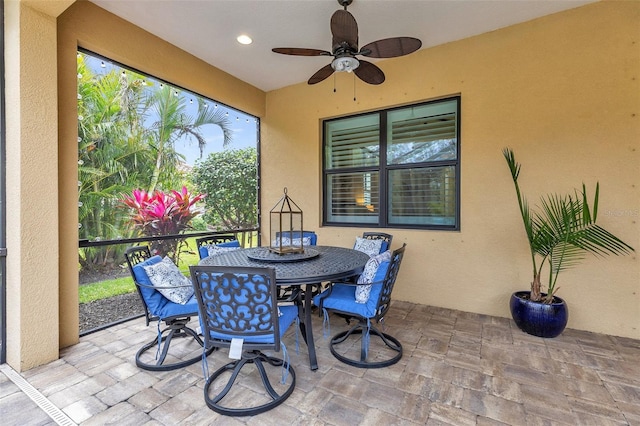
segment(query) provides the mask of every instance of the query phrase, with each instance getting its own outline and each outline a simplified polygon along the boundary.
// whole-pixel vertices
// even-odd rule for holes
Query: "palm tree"
[[[224,135],[223,146],[227,146],[232,140],[231,123],[222,110],[208,107],[202,99],[198,97],[198,111],[195,117],[191,117],[186,114],[186,99],[178,95],[177,91],[166,85],[151,94],[150,108],[155,121],[149,126],[151,145],[155,152],[155,166],[148,189],[149,194],[157,188],[163,173],[168,181],[176,171],[176,166],[182,157],[175,151],[175,142],[183,137],[192,137],[196,139],[202,154],[206,141],[202,133],[202,128],[207,125],[215,125],[220,127]]]
[[[589,253],[599,256],[610,254],[628,254],[634,249],[609,232],[596,224],[599,195],[599,185],[597,183],[593,202],[590,206],[584,184],[581,192],[576,191],[568,195],[551,194],[541,198],[541,207],[536,210],[531,209],[520,189],[518,182],[520,171],[520,164],[516,162],[512,149],[504,148],[503,153],[508,165],[515,187],[519,207],[528,241],[533,270],[530,300],[552,303],[557,289],[557,279],[560,272],[576,265],[584,258],[584,254]],[[546,294],[542,294],[541,277],[545,263],[548,268],[548,278]]]

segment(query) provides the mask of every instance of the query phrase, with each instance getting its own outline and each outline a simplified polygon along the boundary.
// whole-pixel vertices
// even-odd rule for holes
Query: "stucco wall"
[[[267,115],[262,125],[263,214],[278,200],[284,185],[305,214],[305,227],[318,230],[320,244],[350,245],[363,229],[321,227],[321,119],[453,95],[461,93],[461,232],[387,230],[394,235],[394,248],[406,241],[408,246],[394,294],[397,299],[479,313],[509,317],[508,300],[512,291],[528,289],[531,276],[529,256],[511,178],[500,150],[510,145],[522,165],[521,188],[534,204],[542,193],[572,191],[584,182],[592,195],[597,181],[601,184],[599,223],[640,251],[640,120],[640,2],[602,2],[578,8],[464,40],[422,50],[409,56],[378,62],[388,78],[380,87],[356,82],[357,101],[353,101],[353,75],[336,75],[337,93],[333,93],[333,78],[313,86],[302,84],[267,93]],[[576,269],[561,273],[558,294],[570,304],[569,327],[640,339],[640,265],[635,255],[602,260],[590,258]],[[287,158],[286,167],[280,165],[281,158]]]
[[[6,1],[7,92],[8,301],[7,305],[8,361],[16,369],[26,369],[57,357],[58,342],[62,347],[77,342],[77,161],[75,56],[77,45],[256,115],[262,118],[262,205],[265,212],[280,198],[283,186],[305,211],[305,226],[317,230],[322,244],[350,245],[362,229],[320,227],[321,119],[457,94],[462,95],[462,227],[460,232],[388,230],[395,235],[394,246],[408,242],[407,253],[394,295],[398,299],[508,317],[507,301],[511,292],[528,287],[530,268],[512,186],[500,150],[511,145],[523,165],[522,186],[532,201],[545,191],[568,191],[584,182],[590,187],[601,183],[601,223],[640,250],[639,144],[640,2],[602,2],[380,63],[388,80],[377,88],[357,82],[357,102],[353,101],[353,81],[350,75],[337,75],[337,94],[329,81],[313,86],[301,84],[265,94],[86,2],[76,3],[58,18],[56,70],[56,20],[46,14]],[[636,256],[588,261],[582,266],[561,276],[560,293],[570,304],[570,327],[640,339],[640,267]],[[60,331],[53,325],[60,315]],[[41,326],[45,318],[52,327]]]
[[[7,361],[14,369],[23,370],[56,359],[58,355],[58,254],[57,203],[58,183],[55,177],[57,172],[56,43],[56,26],[54,18],[15,1],[8,1],[5,5],[6,139],[6,186],[7,288],[6,295]]]

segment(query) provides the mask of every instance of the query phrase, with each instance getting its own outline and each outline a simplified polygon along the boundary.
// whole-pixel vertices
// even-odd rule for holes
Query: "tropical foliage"
[[[533,280],[531,284],[530,300],[551,303],[558,288],[557,281],[559,273],[580,263],[586,253],[602,256],[610,254],[628,254],[634,249],[609,232],[596,224],[599,196],[599,182],[596,186],[593,202],[589,204],[585,185],[583,183],[582,191],[567,195],[549,194],[541,198],[539,209],[532,209],[521,192],[518,182],[520,171],[520,164],[516,162],[513,151],[505,147],[503,154],[508,164],[515,187],[517,199],[529,246],[533,271]],[[546,289],[544,294],[540,279],[546,264],[548,276]]]
[[[132,230],[127,225],[129,217],[126,211],[117,207],[122,193],[130,193],[136,188],[144,188],[150,193],[189,185],[188,170],[181,166],[185,157],[176,152],[175,143],[182,138],[195,139],[201,148],[207,143],[201,131],[207,125],[218,126],[224,134],[223,146],[232,140],[230,122],[221,110],[211,108],[199,97],[197,113],[193,116],[187,113],[186,101],[167,85],[156,86],[146,76],[117,68],[105,73],[97,73],[88,65],[85,54],[79,54],[77,60],[78,82],[78,136],[79,238],[92,241],[109,240],[130,237]],[[86,248],[80,251],[80,264],[84,269],[111,265],[121,259],[124,247],[116,245]]]
[[[172,190],[168,193],[156,190],[152,194],[140,189],[133,190],[131,196],[124,195],[121,202],[130,209],[130,223],[139,236],[159,236],[179,234],[191,228],[190,221],[202,212],[195,205],[206,196],[202,194],[192,196],[185,186],[181,191]],[[181,241],[173,239],[153,241],[151,247],[154,253],[171,257],[178,264],[179,258]]]
[[[78,55],[78,139],[79,233],[80,239],[95,240],[105,240],[126,237],[125,230],[126,213],[116,207],[119,203],[118,196],[121,192],[130,190],[130,185],[138,186],[140,182],[149,182],[153,161],[143,129],[140,125],[140,109],[143,104],[143,80],[133,75],[127,77],[114,71],[99,77],[86,65],[83,55]],[[87,248],[81,251],[80,262],[82,267],[93,268],[110,264],[114,258],[120,258],[122,254],[117,252],[117,246]]]
[[[205,221],[220,229],[232,229],[253,228],[257,226],[257,153],[255,148],[236,149],[211,154],[203,161],[197,163],[193,171],[194,182],[199,191],[208,194],[205,200],[206,212],[204,216]]]

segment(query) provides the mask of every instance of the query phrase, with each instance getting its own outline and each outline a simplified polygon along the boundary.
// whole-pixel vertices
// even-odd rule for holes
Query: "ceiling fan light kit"
[[[334,70],[338,72],[343,72],[345,71],[349,73],[355,70],[360,64],[358,60],[353,57],[346,56],[344,57],[338,57],[332,61],[331,65]]]
[[[299,56],[334,56],[333,61],[319,70],[308,80],[308,84],[316,84],[326,79],[335,72],[353,72],[358,78],[367,83],[375,85],[380,84],[385,80],[384,74],[380,68],[370,62],[357,59],[356,55],[374,58],[389,58],[407,55],[419,49],[423,45],[419,39],[411,37],[394,37],[375,41],[368,44],[358,50],[358,27],[355,18],[347,11],[347,7],[351,4],[353,0],[336,0],[344,9],[335,11],[331,18],[330,25],[332,36],[332,51],[306,48],[273,48],[272,51],[276,53]]]

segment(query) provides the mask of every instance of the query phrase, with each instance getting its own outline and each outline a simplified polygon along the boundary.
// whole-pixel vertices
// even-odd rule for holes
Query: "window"
[[[446,99],[343,118],[327,120],[323,123],[323,148],[324,202],[323,221],[325,225],[358,225],[376,227],[387,227],[458,230],[460,225],[459,214],[459,200],[460,150],[459,135],[460,97]]]

